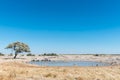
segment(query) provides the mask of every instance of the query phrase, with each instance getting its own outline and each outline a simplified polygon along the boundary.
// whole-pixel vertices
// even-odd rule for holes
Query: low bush
[[[56,78],[58,76],[55,74],[49,73],[43,76],[45,77],[49,77]]]
[[[28,53],[27,56],[36,56],[34,54]]]
[[[38,56],[42,56],[40,53]]]
[[[43,56],[59,56],[55,53],[44,53]]]
[[[24,56],[24,54],[20,55],[23,56]]]
[[[4,56],[4,54],[0,53],[0,56]]]
[[[94,54],[94,56],[99,56],[99,54]]]

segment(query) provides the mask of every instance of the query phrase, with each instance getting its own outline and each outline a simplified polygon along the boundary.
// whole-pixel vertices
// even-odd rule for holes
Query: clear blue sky
[[[51,52],[60,53],[72,53],[76,54],[81,53],[120,53],[120,0],[0,0],[0,48],[0,52],[4,52],[7,53],[9,51],[4,49],[8,44],[16,41],[20,41],[29,44],[30,48],[33,53],[42,53],[46,52],[51,53]]]

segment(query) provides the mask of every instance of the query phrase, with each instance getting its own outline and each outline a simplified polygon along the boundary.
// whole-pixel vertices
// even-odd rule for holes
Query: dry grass
[[[7,63],[0,64],[0,80],[120,80],[120,66],[116,66],[104,67],[43,67],[35,66],[27,64],[20,63],[14,62],[5,62]]]

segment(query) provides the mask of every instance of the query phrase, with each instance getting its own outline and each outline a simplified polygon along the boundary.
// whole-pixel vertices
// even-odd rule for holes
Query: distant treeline
[[[49,53],[39,54],[35,54],[29,53],[25,55],[28,56],[36,56],[34,55],[43,56],[58,56],[58,54],[56,53]],[[13,56],[13,53],[9,53],[11,54],[8,54],[8,56]],[[0,53],[0,56],[4,56],[4,54],[2,53]],[[21,56],[26,56],[23,54],[21,54]]]
[[[59,56],[55,53],[45,53],[43,54],[41,55],[43,56]]]
[[[55,53],[45,53],[44,54],[40,54],[37,56],[59,56]],[[35,54],[30,53],[25,56],[35,56]]]
[[[111,55],[116,56],[120,56],[120,54],[60,54],[63,55],[87,55],[100,56]]]
[[[58,54],[60,55],[87,55],[100,56],[112,55],[113,56],[120,56],[120,54]],[[35,55],[42,56],[57,56],[59,55],[56,53],[50,53],[38,54],[29,53],[25,55],[28,56],[37,56]],[[4,56],[6,55],[0,52],[0,56]],[[13,56],[13,53],[9,53],[11,54],[8,54],[8,56]],[[24,54],[21,54],[21,56],[24,56]]]

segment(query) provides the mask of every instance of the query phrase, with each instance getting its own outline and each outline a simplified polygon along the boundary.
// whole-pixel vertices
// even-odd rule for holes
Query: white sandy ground
[[[17,59],[13,59],[13,56],[0,56],[0,63],[6,62],[13,61],[26,62],[24,63],[29,62],[33,60],[42,60],[46,58],[52,61],[60,61],[58,60],[65,61],[88,61],[103,62],[110,63],[112,65],[120,65],[120,55],[115,55],[117,56],[113,55],[109,55],[101,56],[85,55],[65,55],[51,56],[36,56],[38,55],[34,56],[21,56],[20,53],[17,57]]]

